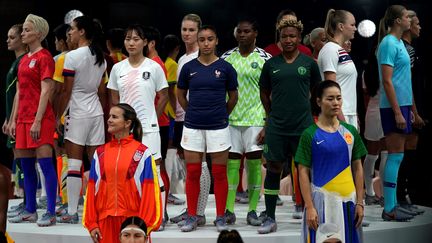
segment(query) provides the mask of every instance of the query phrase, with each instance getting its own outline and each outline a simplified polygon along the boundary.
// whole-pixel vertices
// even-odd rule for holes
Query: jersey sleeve
[[[394,44],[395,43],[391,44],[388,38],[385,38],[379,46],[378,57],[378,61],[379,65],[388,65],[393,67],[395,63],[395,59],[397,55],[397,49]]]
[[[177,74],[178,64],[173,61],[169,63],[166,63],[165,68],[166,66],[167,72],[167,81],[169,85],[177,83]]]
[[[53,76],[53,80],[58,82],[60,83],[64,83],[64,78],[62,74],[64,65],[65,58],[65,54],[61,54],[57,59],[55,62],[55,71]]]
[[[262,90],[263,89],[271,90],[271,86],[270,71],[270,64],[268,61],[264,63],[261,74],[259,80],[259,86]]]
[[[100,172],[98,164],[98,154],[96,150],[91,163],[91,167],[89,175],[89,182],[88,180],[86,195],[84,205],[82,222],[85,228],[90,232],[94,229],[99,227],[98,222],[98,214],[96,208],[96,195],[97,191],[96,187],[96,183],[100,178]]]
[[[40,74],[41,81],[45,80],[46,79],[52,79],[54,74],[55,68],[55,64],[54,60],[52,56],[47,54],[48,55],[42,55],[39,61]]]
[[[321,76],[318,65],[317,64],[314,60],[311,65],[311,77],[310,88],[311,92],[312,90],[318,83],[322,81]]]
[[[161,66],[159,64],[155,66],[155,79],[152,80],[155,82],[155,86],[156,90],[154,91],[158,92],[162,90],[163,89],[168,87],[168,85],[165,73]]]
[[[359,159],[367,154],[367,150],[364,144],[362,139],[354,126],[347,124],[348,130],[352,133],[354,138],[354,142],[352,154],[352,161]]]
[[[146,222],[147,228],[147,234],[154,230],[157,230],[162,222],[163,215],[162,214],[162,204],[158,179],[155,162],[149,150],[146,150],[145,154],[142,157],[140,162],[144,168],[140,175],[141,187],[142,195],[141,193],[141,198],[139,214],[142,219]]]
[[[75,65],[77,60],[76,59],[75,54],[74,56],[75,51],[71,51],[65,54],[65,61],[63,69],[63,76],[74,76],[75,74],[76,67]]]
[[[298,147],[296,152],[294,161],[299,164],[303,165],[310,168],[312,163],[312,140],[313,136],[310,130],[310,128],[305,130],[302,134],[300,138]]]
[[[177,87],[181,89],[185,90],[189,89],[189,76],[188,78],[189,70],[188,63],[182,67],[182,68],[179,75]]]
[[[108,82],[107,87],[108,88],[112,90],[116,90],[117,91],[119,90],[118,85],[118,74],[117,74],[120,63],[118,63],[114,65],[110,73]]]
[[[227,62],[226,63],[228,67],[227,70],[227,79],[228,77],[227,84],[227,90],[231,91],[236,90],[237,90],[238,85],[237,74],[236,70],[232,67],[232,65]]]
[[[319,53],[318,62],[320,70],[323,74],[326,72],[332,72],[336,73],[338,64],[339,56],[338,50],[335,46],[331,45],[333,43],[329,43],[325,45],[330,45],[332,46],[324,46]]]

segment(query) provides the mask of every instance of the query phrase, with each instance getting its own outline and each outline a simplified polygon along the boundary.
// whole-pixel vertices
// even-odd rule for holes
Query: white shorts
[[[377,109],[367,109],[367,111],[365,117],[365,128],[364,135],[365,139],[366,139],[370,141],[380,141],[384,136],[381,123],[380,112],[379,108],[375,108]]]
[[[96,146],[100,145],[105,144],[105,135],[104,118],[102,115],[100,116],[85,118],[78,118],[76,119],[69,116],[65,116],[65,123],[64,132],[65,136],[64,139],[76,144],[83,146]]]
[[[230,152],[235,153],[242,154],[257,151],[262,151],[262,146],[258,144],[257,139],[259,134],[264,127],[258,127],[236,126],[231,126],[230,124],[229,129],[231,137],[231,142],[232,146],[231,147]]]
[[[145,146],[146,145],[152,154],[153,158],[156,160],[161,158],[161,141],[159,132],[149,132],[147,133],[143,133],[142,142]]]
[[[225,151],[231,147],[231,141],[229,127],[217,130],[206,130],[192,129],[185,127],[183,129],[183,133],[181,142],[181,146],[186,150],[197,152],[203,152],[212,153]]]

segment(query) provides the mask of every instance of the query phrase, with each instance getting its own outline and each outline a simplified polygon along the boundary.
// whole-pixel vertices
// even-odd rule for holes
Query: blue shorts
[[[391,133],[410,134],[412,131],[411,107],[412,106],[401,106],[400,109],[404,118],[405,118],[407,125],[405,129],[401,129],[397,128],[395,120],[395,116],[393,111],[392,108],[380,108],[380,110],[381,122],[384,135],[390,134]]]

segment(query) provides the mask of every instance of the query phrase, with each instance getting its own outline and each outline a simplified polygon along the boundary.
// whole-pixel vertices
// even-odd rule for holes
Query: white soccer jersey
[[[128,59],[126,59],[114,65],[111,72],[108,84],[108,88],[119,92],[120,99],[120,103],[126,103],[132,106],[135,110],[143,128],[143,132],[155,132],[159,131],[158,120],[155,107],[155,97],[157,92],[168,87],[168,84],[163,70],[158,63],[146,57],[139,67],[135,68],[131,66]]]
[[[181,70],[184,65],[185,64],[194,59],[198,57],[199,50],[188,55],[184,54],[185,55],[181,56],[178,62],[177,77],[177,79],[178,81],[179,77]],[[185,118],[185,112],[177,100],[176,103],[176,116],[175,121],[183,122]]]
[[[66,54],[63,70],[63,76],[74,76],[74,81],[68,107],[70,116],[74,118],[85,118],[103,115],[103,110],[98,97],[98,89],[102,80],[102,78],[107,66],[106,61],[100,66],[96,64],[96,56],[92,56],[89,47],[85,46],[71,51]]]

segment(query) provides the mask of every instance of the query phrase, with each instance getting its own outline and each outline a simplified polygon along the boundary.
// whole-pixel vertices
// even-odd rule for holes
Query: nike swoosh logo
[[[325,141],[323,140],[319,141],[317,141],[316,144],[318,145],[322,143],[323,142]]]
[[[122,78],[127,75],[121,75],[118,77]]]
[[[192,76],[196,74],[198,72],[194,72],[189,74],[191,75],[189,76]]]
[[[276,73],[280,71],[280,69],[276,69],[278,70],[273,70],[273,73]]]

